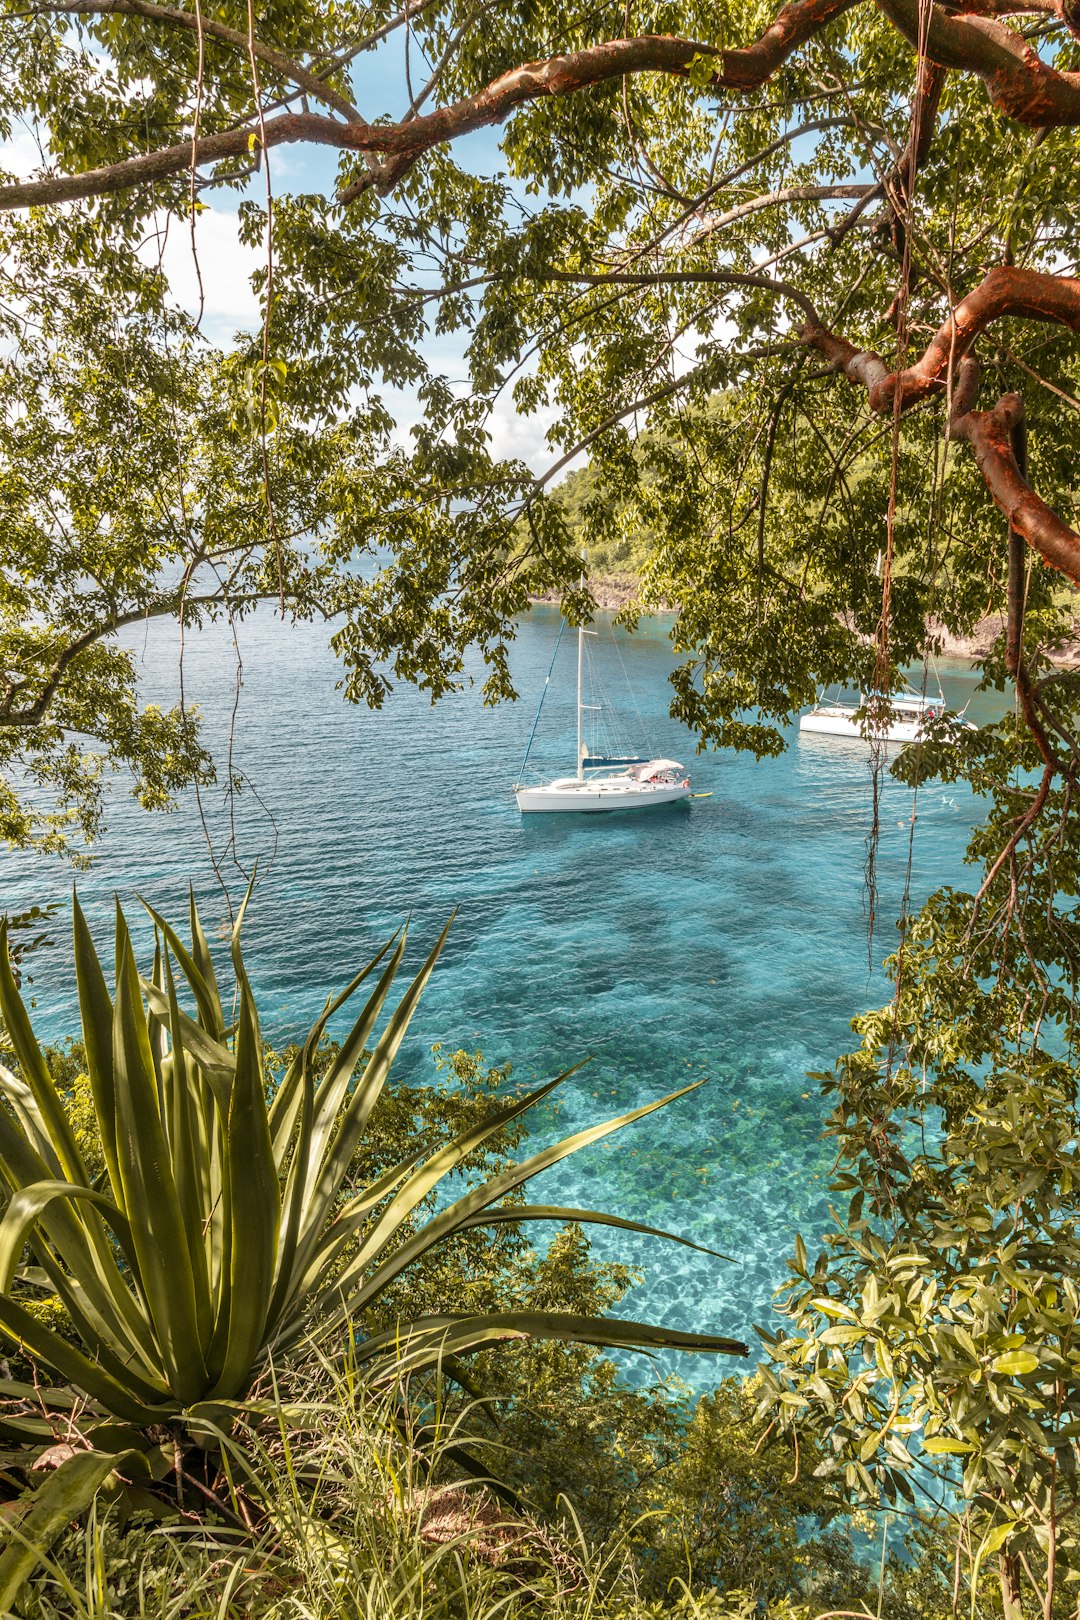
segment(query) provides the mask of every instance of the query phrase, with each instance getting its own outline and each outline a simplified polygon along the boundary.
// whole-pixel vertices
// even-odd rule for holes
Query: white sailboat
[[[865,741],[878,741],[904,744],[921,740],[928,723],[948,713],[954,722],[955,731],[976,729],[972,722],[949,710],[939,683],[937,694],[921,694],[909,686],[899,693],[889,694],[887,714],[882,700],[874,705],[881,712],[858,712],[867,709],[871,700],[864,695],[857,701],[819,702],[813,709],[800,717],[799,728],[801,733],[815,733]],[[956,741],[956,734],[946,740]]]
[[[589,705],[583,704],[583,681],[586,635],[595,633],[578,628],[577,671],[577,774],[558,778],[535,787],[518,782],[514,790],[520,812],[598,812],[655,807],[691,798],[690,780],[683,765],[671,759],[624,755],[592,755],[586,747],[584,733],[584,711]],[[522,766],[522,775],[536,728],[535,720]],[[537,711],[537,721],[547,687],[547,680]]]

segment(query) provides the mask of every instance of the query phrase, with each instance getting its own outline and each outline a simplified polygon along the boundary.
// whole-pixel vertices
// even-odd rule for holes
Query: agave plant
[[[508,1337],[555,1337],[594,1345],[746,1353],[733,1339],[672,1331],[644,1323],[533,1311],[464,1316],[426,1316],[365,1336],[364,1317],[405,1269],[455,1233],[483,1223],[562,1219],[600,1222],[648,1233],[655,1229],[593,1211],[505,1203],[506,1196],[539,1172],[693,1089],[689,1087],[572,1136],[453,1196],[419,1225],[417,1211],[496,1132],[551,1093],[572,1070],[494,1109],[486,1120],[433,1152],[421,1150],[358,1191],[349,1178],[366,1126],[446,937],[446,929],[392,1011],[387,1004],[406,949],[405,931],[395,935],[320,1014],[269,1102],[256,1007],[240,951],[240,917],[231,938],[236,1018],[227,1021],[207,940],[192,898],[189,944],[151,907],[157,942],[152,972],[141,978],[123,912],[117,907],[114,994],[110,990],[82,910],[74,901],[74,954],[83,1041],[104,1170],[92,1175],[17,988],[0,927],[0,1013],[16,1068],[0,1068],[0,1172],[8,1198],[0,1225],[0,1331],[86,1401],[105,1432],[140,1450],[139,1433],[196,1429],[245,1396],[265,1362],[305,1346],[343,1345],[371,1382],[386,1384]],[[38,1445],[56,1438],[49,1417],[12,1413],[8,1384],[9,1412],[0,1411],[0,1438]],[[77,1452],[80,1487],[49,1479],[60,1523],[73,1512],[71,1493],[96,1489],[110,1469]],[[364,1005],[328,1066],[316,1058],[329,1023],[363,987]],[[62,1306],[67,1328],[60,1332],[27,1303],[35,1293]],[[0,1554],[0,1610],[5,1606],[4,1563],[19,1551]],[[34,1512],[50,1510],[42,1487]]]

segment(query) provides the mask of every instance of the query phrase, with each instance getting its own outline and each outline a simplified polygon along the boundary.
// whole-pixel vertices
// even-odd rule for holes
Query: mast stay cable
[[[560,618],[559,632],[547,673],[521,765],[518,775],[519,784],[524,773],[539,721],[543,705],[545,699],[566,624],[565,618]]]

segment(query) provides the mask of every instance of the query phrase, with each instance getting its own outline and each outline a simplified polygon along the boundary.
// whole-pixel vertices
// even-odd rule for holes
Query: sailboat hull
[[[575,778],[562,779],[537,787],[519,787],[516,791],[516,799],[521,813],[591,813],[623,810],[642,810],[687,800],[692,794],[688,783],[661,783],[639,782],[623,777],[606,779],[579,780]]]

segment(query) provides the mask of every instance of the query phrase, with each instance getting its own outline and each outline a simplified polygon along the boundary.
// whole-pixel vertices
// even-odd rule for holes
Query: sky
[[[203,300],[202,331],[216,347],[231,348],[238,333],[257,330],[261,318],[259,304],[251,286],[251,275],[265,263],[265,254],[240,242],[237,211],[246,194],[260,202],[265,196],[265,180],[257,175],[246,192],[203,193],[207,207],[196,219],[194,249],[190,224],[160,219],[158,233],[150,235],[142,251],[148,263],[160,261],[179,305],[195,315],[199,306],[201,273]],[[358,59],[354,75],[355,102],[365,117],[371,121],[384,114],[399,118],[408,104],[402,53],[394,36],[380,48]],[[542,472],[556,456],[544,439],[555,413],[544,409],[528,417],[516,413],[510,400],[489,425],[493,455],[524,459],[534,472]],[[337,156],[326,148],[277,147],[269,155],[274,193],[333,190]],[[0,144],[0,168],[19,178],[28,177],[40,168],[41,158],[35,136],[26,128]],[[430,335],[423,351],[430,366],[464,387],[467,376],[461,337]],[[498,130],[482,130],[459,142],[458,160],[487,173],[504,171]],[[398,437],[407,444],[409,429],[423,414],[409,393],[385,386],[378,390],[398,423]],[[413,46],[413,85],[423,82]]]

